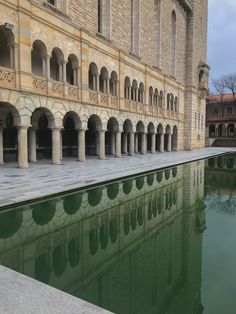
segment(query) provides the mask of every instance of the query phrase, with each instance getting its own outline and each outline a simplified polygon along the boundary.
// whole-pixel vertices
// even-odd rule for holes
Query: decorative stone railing
[[[47,86],[48,88],[47,80],[39,77],[34,77],[32,82],[33,88],[37,90],[38,91],[45,93],[47,93]]]
[[[99,98],[100,104],[104,106],[108,106],[109,102],[109,95],[105,94],[100,93],[102,94],[98,95],[101,96]]]
[[[3,67],[0,67],[0,84],[6,85],[8,87],[14,87],[15,85],[15,72],[14,70]]]
[[[67,85],[66,88],[66,95],[64,96],[77,100],[79,99],[79,87],[70,85]]]
[[[64,92],[64,84],[60,82],[53,82],[55,81],[51,82],[51,87],[50,91],[54,94],[56,94],[62,96],[63,96]]]
[[[110,106],[111,108],[115,108],[118,109],[119,107],[119,101],[118,97],[112,96],[110,98]]]
[[[94,104],[97,104],[98,102],[98,95],[97,91],[89,91],[89,101]]]

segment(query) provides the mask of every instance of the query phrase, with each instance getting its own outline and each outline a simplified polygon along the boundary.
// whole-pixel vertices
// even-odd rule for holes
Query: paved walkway
[[[144,156],[138,155],[133,157],[125,156],[121,158],[106,158],[105,160],[89,159],[82,163],[70,160],[64,160],[62,165],[54,166],[48,163],[42,162],[31,164],[29,169],[17,169],[15,164],[10,164],[0,167],[0,207],[16,203],[46,196],[106,181],[152,170],[156,170],[162,168],[182,163],[189,162],[212,156],[229,152],[236,152],[236,148],[203,148],[205,149],[188,152],[184,151],[158,154],[148,154]]]

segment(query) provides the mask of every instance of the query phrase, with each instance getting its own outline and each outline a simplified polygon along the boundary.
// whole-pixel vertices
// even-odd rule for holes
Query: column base
[[[19,163],[17,167],[21,169],[28,169],[29,168],[29,164],[19,165]]]

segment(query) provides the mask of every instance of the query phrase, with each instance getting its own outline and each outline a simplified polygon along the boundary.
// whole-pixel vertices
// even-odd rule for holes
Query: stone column
[[[138,153],[138,133],[135,133],[135,153]]]
[[[131,132],[130,135],[129,150],[129,152],[130,156],[134,156],[134,143],[135,145],[134,136],[134,132]]]
[[[167,151],[170,152],[172,151],[171,147],[171,143],[172,135],[170,134],[168,134],[168,138]]]
[[[156,135],[157,134],[153,133],[151,135],[151,153],[154,154],[156,153]]]
[[[73,68],[73,82],[74,86],[78,86],[78,81],[77,68]]]
[[[46,57],[42,57],[42,71],[43,77],[47,77],[47,57],[45,56]]]
[[[105,134],[106,130],[100,130],[99,133],[99,153],[98,158],[102,160],[105,159]]]
[[[60,157],[62,161],[63,158],[63,132],[61,129],[60,136]]]
[[[114,155],[116,154],[116,136],[115,132],[112,132],[111,135],[111,154]]]
[[[21,168],[27,168],[29,167],[28,162],[28,141],[27,134],[28,126],[22,126],[18,127],[18,167]]]
[[[121,132],[119,131],[117,132],[116,133],[116,157],[121,157]]]
[[[4,164],[3,151],[3,129],[4,128],[0,127],[0,165],[3,165]]]
[[[15,59],[14,48],[14,44],[11,44],[10,47],[10,68],[13,68],[11,69],[15,68]]]
[[[147,143],[146,138],[146,134],[144,131],[141,135],[141,154],[145,155],[146,153],[147,146],[146,148],[147,145],[145,144]]]
[[[82,162],[86,160],[85,151],[85,134],[86,130],[85,129],[82,129],[78,130],[78,161],[81,161]]]
[[[35,162],[37,161],[36,152],[36,130],[32,128],[31,128],[29,132],[29,161],[31,162]]]
[[[163,153],[164,151],[164,134],[160,134],[160,152]]]
[[[127,134],[125,131],[123,134],[123,149],[122,149],[124,154],[127,154]]]
[[[61,129],[59,128],[53,128],[52,131],[52,163],[55,165],[57,165],[61,164]]]
[[[63,73],[62,78],[62,80],[65,84],[67,82],[67,78],[66,67],[67,63],[68,62],[64,61],[62,63],[62,69]]]
[[[48,80],[49,78],[50,80],[50,61],[51,57],[52,56],[48,55],[46,57],[46,62],[47,66],[46,67],[47,71],[47,75],[46,75]]]

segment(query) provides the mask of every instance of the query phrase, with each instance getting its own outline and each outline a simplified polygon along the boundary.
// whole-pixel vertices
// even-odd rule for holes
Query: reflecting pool
[[[35,203],[30,204],[0,212],[0,264],[93,303],[116,313],[201,314],[233,314],[236,308],[236,250],[234,242],[236,235],[236,162],[234,154],[222,157],[195,162],[164,170],[126,179]]]

